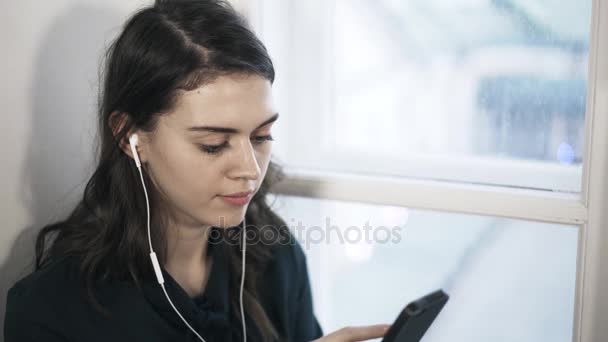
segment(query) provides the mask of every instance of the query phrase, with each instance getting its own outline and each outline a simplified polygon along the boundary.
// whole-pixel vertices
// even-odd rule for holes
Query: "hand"
[[[349,342],[364,341],[372,339],[377,338],[383,337],[390,326],[391,325],[385,324],[379,324],[375,325],[352,327],[345,327],[311,342]]]

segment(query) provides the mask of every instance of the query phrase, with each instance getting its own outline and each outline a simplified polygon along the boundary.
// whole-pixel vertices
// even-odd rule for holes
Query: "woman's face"
[[[231,203],[224,196],[237,193],[254,191],[249,198],[258,190],[265,176],[270,160],[272,144],[271,128],[278,115],[273,104],[270,82],[261,76],[230,75],[217,78],[214,82],[193,90],[180,93],[174,109],[169,113],[161,115],[154,133],[145,133],[140,155],[155,185],[162,195],[173,218],[179,226],[196,228],[202,225],[228,227],[237,225],[243,220],[248,204]]]

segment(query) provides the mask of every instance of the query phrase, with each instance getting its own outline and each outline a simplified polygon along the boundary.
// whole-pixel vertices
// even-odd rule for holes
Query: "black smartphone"
[[[440,289],[409,303],[402,311],[386,333],[381,342],[419,342],[428,329],[440,312],[450,297]]]

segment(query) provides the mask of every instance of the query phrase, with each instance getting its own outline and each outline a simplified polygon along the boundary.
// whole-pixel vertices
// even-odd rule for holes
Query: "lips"
[[[241,206],[246,205],[244,204],[250,203],[249,202],[253,196],[251,192],[238,192],[240,193],[236,193],[229,196],[222,196],[222,199],[227,202],[234,205]],[[239,196],[232,196],[234,195],[241,195]]]
[[[246,204],[250,201],[253,196],[253,191],[244,191],[246,192],[241,192],[233,193],[229,195],[223,195],[221,196],[224,200],[225,201],[233,205],[241,206]]]
[[[223,195],[223,197],[244,197],[248,196],[254,192],[252,191],[246,191],[244,192],[240,192],[227,195]]]

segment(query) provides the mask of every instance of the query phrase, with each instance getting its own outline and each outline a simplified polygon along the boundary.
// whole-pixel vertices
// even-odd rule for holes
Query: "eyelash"
[[[211,154],[216,154],[220,152],[226,147],[228,146],[228,142],[227,141],[219,145],[199,145],[201,150],[206,153]],[[259,145],[269,141],[274,141],[273,137],[271,135],[268,135],[264,136],[257,136],[252,139],[254,143],[254,144]]]

